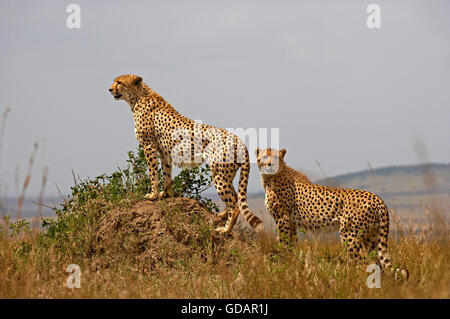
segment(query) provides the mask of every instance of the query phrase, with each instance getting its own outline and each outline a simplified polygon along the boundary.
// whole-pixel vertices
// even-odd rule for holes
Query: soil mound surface
[[[158,263],[168,267],[181,263],[185,259],[196,255],[206,261],[213,247],[220,237],[224,240],[223,236],[215,233],[214,228],[218,226],[219,218],[196,200],[185,198],[173,198],[157,201],[139,201],[128,207],[116,209],[101,217],[95,229],[90,246],[92,254],[101,257],[95,259],[101,261],[102,267],[129,260],[137,261],[144,267],[149,270],[155,267]]]

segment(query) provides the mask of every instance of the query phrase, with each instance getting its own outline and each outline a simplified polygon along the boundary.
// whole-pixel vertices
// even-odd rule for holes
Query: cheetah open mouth
[[[113,98],[118,99],[122,97],[122,95],[120,94],[118,94],[113,96],[115,97]]]

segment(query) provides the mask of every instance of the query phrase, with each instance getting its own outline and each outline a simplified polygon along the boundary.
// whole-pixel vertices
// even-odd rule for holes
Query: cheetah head
[[[278,150],[273,148],[268,148],[261,151],[258,147],[255,152],[257,159],[257,164],[260,171],[262,175],[272,175],[281,172],[285,165],[284,161],[284,157],[286,153],[285,149]]]
[[[124,100],[130,104],[135,98],[139,98],[143,95],[142,91],[144,90],[142,83],[142,78],[136,75],[122,75],[115,78],[113,85],[109,89],[109,91],[113,96],[116,100]]]

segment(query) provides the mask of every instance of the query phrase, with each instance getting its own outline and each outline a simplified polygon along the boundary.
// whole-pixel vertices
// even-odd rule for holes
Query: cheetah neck
[[[311,184],[313,184],[312,183],[306,175],[301,172],[300,172],[285,164],[284,164],[282,169],[281,171],[276,173],[277,174],[266,175],[262,175],[261,173],[261,180],[264,188],[269,187],[270,187],[270,185],[278,180],[283,179],[287,179],[292,181],[296,183]]]
[[[135,93],[130,99],[130,101],[127,101],[130,107],[132,112],[134,113],[143,98],[150,98],[154,96],[158,96],[159,98],[159,94],[158,94],[151,89],[147,84],[143,83],[142,82],[141,88],[135,91]]]
[[[131,110],[135,117],[138,114],[145,113],[149,113],[162,108],[167,109],[171,109],[174,113],[176,111],[162,96],[152,90],[149,95],[144,96],[135,98],[130,104]]]
[[[266,187],[271,181],[284,174],[289,167],[287,165],[283,165],[283,167],[281,170],[274,174],[261,174],[261,180],[264,187]]]
[[[138,103],[139,99],[138,97],[132,97],[129,102],[127,101],[129,105],[132,112],[133,114]]]
[[[148,96],[152,94],[153,93],[155,92],[147,85],[148,84],[142,83],[142,92],[143,96]]]

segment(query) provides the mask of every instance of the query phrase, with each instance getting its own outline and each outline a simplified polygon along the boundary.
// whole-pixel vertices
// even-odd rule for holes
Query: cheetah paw
[[[219,233],[226,234],[230,232],[225,228],[227,227],[219,227],[214,230]]]
[[[408,270],[404,269],[396,269],[394,275],[395,280],[400,281],[405,280],[403,281],[408,281],[409,277],[409,273]]]
[[[169,197],[169,194],[167,192],[163,191],[162,190],[159,194],[159,198],[162,198]]]
[[[159,196],[160,198],[173,197],[174,195],[172,191],[168,191],[168,190],[166,191],[161,191],[159,194]]]
[[[149,193],[145,195],[145,199],[147,199],[153,201],[157,199],[158,197],[157,193]]]

